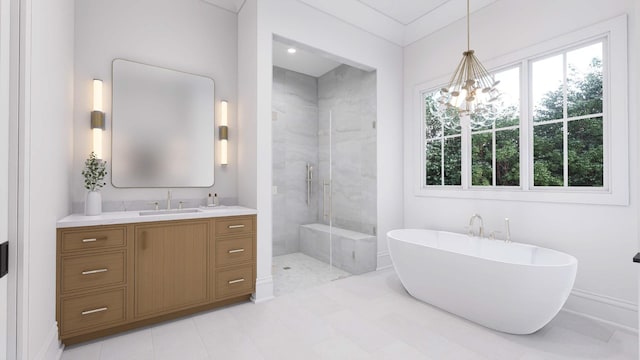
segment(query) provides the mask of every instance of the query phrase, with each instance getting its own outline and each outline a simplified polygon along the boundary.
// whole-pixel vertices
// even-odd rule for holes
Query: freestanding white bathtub
[[[567,299],[573,286],[577,269],[576,257],[554,250],[518,243],[508,243],[448,232],[420,229],[400,229],[387,232],[390,255],[396,272],[405,288],[413,297],[492,329],[514,334],[530,334],[540,329],[555,317]]]

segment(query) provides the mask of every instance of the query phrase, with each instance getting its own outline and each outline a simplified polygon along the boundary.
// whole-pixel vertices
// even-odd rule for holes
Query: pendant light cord
[[[471,50],[470,49],[470,4],[470,0],[467,0],[467,51]]]

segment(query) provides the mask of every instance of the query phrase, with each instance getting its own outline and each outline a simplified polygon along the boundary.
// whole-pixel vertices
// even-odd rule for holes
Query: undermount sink
[[[195,213],[200,212],[202,211],[196,208],[188,208],[186,209],[180,209],[162,210],[158,210],[140,211],[139,214],[140,216],[159,215],[181,214],[188,213]]]

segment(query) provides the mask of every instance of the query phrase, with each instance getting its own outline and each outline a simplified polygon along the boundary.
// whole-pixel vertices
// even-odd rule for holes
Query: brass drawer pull
[[[82,310],[81,315],[87,315],[95,313],[107,311],[108,309],[107,307],[103,307],[101,308],[94,309],[92,310],[83,311]]]
[[[87,275],[106,272],[109,270],[107,268],[104,268],[100,269],[92,270],[82,271],[82,275]]]
[[[99,239],[95,238],[88,238],[86,239],[82,239],[82,242],[85,243],[95,242]]]
[[[246,280],[243,278],[241,278],[239,279],[228,281],[228,283],[229,285],[243,282]]]
[[[244,224],[240,224],[238,225],[229,225],[228,228],[231,229],[244,228],[245,226]]]
[[[243,252],[246,250],[243,248],[239,248],[241,249],[237,249],[229,250],[228,253],[230,254]]]

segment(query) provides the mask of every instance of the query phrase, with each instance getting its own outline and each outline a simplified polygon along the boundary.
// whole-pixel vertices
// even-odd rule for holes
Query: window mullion
[[[445,160],[444,155],[445,153],[444,148],[445,144],[445,140],[444,136],[442,137],[440,138],[441,146],[440,151],[441,149],[441,186],[445,186]],[[444,131],[443,134],[444,135]]]
[[[495,127],[495,121],[493,125],[492,138],[492,185],[495,187],[497,184],[496,173],[497,175],[496,166],[496,139],[497,133]]]
[[[533,110],[532,99],[531,62],[523,59],[521,67],[520,88],[521,93],[520,102],[521,106],[520,111],[520,174],[521,188],[525,190],[529,190],[533,188],[534,171],[533,164]]]
[[[568,124],[567,120],[568,116],[568,91],[567,68],[568,68],[567,61],[567,54],[566,51],[563,55],[563,185],[565,188],[568,187]]]
[[[469,189],[471,185],[471,155],[471,133],[469,124],[470,124],[469,118],[465,115],[460,118],[461,130],[461,184],[463,189]]]

